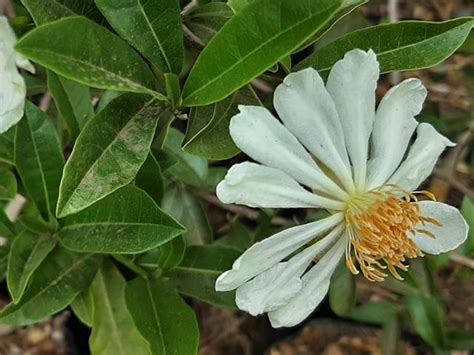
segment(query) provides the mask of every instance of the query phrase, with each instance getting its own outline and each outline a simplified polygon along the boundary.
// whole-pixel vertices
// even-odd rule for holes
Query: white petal
[[[309,154],[298,141],[268,110],[263,107],[249,106],[239,106],[240,112],[231,119],[229,130],[232,137],[236,145],[244,152],[255,160],[267,166],[280,169],[285,172],[299,182],[313,189],[320,189],[328,194],[338,196],[343,200],[348,196],[330,179],[321,171]]]
[[[13,67],[13,71],[11,72],[0,71],[0,134],[5,132],[19,121],[23,117],[26,89],[25,83],[21,75],[17,71],[16,67]]]
[[[353,167],[356,186],[359,190],[363,190],[365,185],[367,160],[368,156],[368,142],[372,130],[375,114],[375,91],[379,74],[379,64],[373,51],[365,52],[357,48],[345,54],[344,59],[337,62],[331,70],[327,83],[327,88],[335,103],[343,129],[346,147]]]
[[[428,92],[419,79],[407,79],[398,85],[390,89],[382,100],[377,110],[372,137],[371,161],[369,160],[367,189],[370,190],[384,184],[393,173],[400,163],[406,151],[409,141],[419,123],[413,118],[421,111],[423,103]]]
[[[12,55],[14,57],[17,66],[27,70],[34,74],[35,70],[32,64],[25,58],[19,54],[15,52],[14,47],[17,41],[16,35],[13,30],[10,26],[8,20],[5,16],[0,16],[0,48],[2,53],[2,57],[0,61],[0,66],[5,67],[8,60]]]
[[[288,262],[282,262],[277,264],[244,284],[237,289],[236,296],[236,303],[239,309],[246,311],[254,316],[266,312],[272,311],[285,305],[298,293],[302,286],[301,276],[316,256],[333,244],[336,238],[340,236],[343,228],[342,224],[333,229],[330,234],[320,240],[291,258]]]
[[[228,204],[234,203],[241,204],[252,207],[265,208],[297,208],[320,207],[336,210],[340,210],[344,208],[344,203],[319,196],[304,189],[296,181],[281,170],[276,169],[249,162],[245,162],[232,166],[229,170],[224,180],[219,183],[216,190],[217,196],[221,202]]]
[[[255,244],[241,255],[234,263],[231,270],[229,270],[219,276],[215,286],[217,291],[227,291],[235,289],[254,277],[276,264],[319,235],[333,228],[343,220],[343,214],[339,213],[322,220],[290,228],[282,231],[266,239]]]
[[[443,225],[441,227],[430,224],[422,225],[418,225],[417,227],[428,231],[432,233],[437,237],[434,239],[424,234],[420,233],[414,236],[410,236],[416,243],[421,250],[430,254],[440,254],[455,249],[463,243],[467,238],[469,227],[458,209],[443,203],[431,201],[421,201],[419,204],[423,216],[434,218]]]
[[[387,183],[397,185],[402,189],[406,191],[414,191],[431,173],[435,165],[438,158],[447,146],[455,146],[450,140],[440,134],[429,124],[425,123],[421,123],[417,129],[417,137],[413,145],[412,145],[406,158]]]
[[[286,305],[274,311],[268,313],[269,318],[271,323],[274,328],[283,327],[290,327],[296,325],[301,322],[310,315],[323,299],[328,291],[331,277],[342,256],[345,252],[346,242],[345,238],[340,238],[338,242],[322,257],[320,261],[307,272],[302,278],[303,286],[299,293]]]
[[[334,103],[317,71],[312,68],[308,68],[288,75],[276,89],[274,96],[274,106],[284,124],[303,144],[309,151],[333,171],[348,190],[353,190],[352,172],[345,147],[342,127]]]

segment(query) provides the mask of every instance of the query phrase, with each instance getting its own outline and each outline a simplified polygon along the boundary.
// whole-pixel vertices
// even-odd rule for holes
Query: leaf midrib
[[[152,305],[154,317],[156,321],[161,341],[162,348],[163,350],[163,354],[167,354],[164,338],[160,321],[158,315],[152,292],[150,286],[149,280],[145,280],[147,291],[149,297]]]

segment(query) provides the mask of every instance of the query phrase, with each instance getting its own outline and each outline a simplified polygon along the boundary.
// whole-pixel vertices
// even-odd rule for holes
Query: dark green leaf
[[[166,90],[167,96],[171,105],[171,108],[175,108],[180,106],[181,104],[181,91],[179,79],[178,75],[171,73],[167,73],[165,74],[164,74]]]
[[[148,156],[161,108],[160,103],[144,95],[128,94],[117,98],[90,120],[78,138],[73,151],[65,167],[60,189],[60,194],[57,211],[57,216],[62,217],[79,211],[87,207],[121,187],[131,182]]]
[[[233,261],[241,254],[234,249],[215,245],[208,245],[206,246],[192,246],[187,249],[183,260],[180,265],[169,272],[167,274],[175,285],[180,293],[193,297],[205,302],[222,307],[231,308],[235,308],[235,292],[219,292],[215,291],[215,282],[218,276],[225,271],[231,269]]]
[[[9,170],[5,169],[0,169],[0,200],[11,200],[15,198],[17,191],[17,183],[15,175]]]
[[[224,159],[228,159],[238,154],[240,151],[234,143],[229,133],[229,127],[230,119],[239,112],[238,105],[248,105],[261,106],[260,101],[250,86],[246,86],[231,96],[221,101],[211,105],[192,108],[183,145],[183,149],[192,154],[207,157],[205,158],[219,160]]]
[[[186,242],[186,245],[193,245],[208,244],[212,242],[212,230],[208,220],[206,212],[197,197],[180,185],[174,185],[166,189],[163,199],[162,206],[163,210],[172,216],[186,227],[187,231],[183,236]]]
[[[86,209],[76,214],[69,216],[62,221],[62,226],[56,234],[65,247],[75,251],[103,253],[126,254],[144,252],[160,245],[183,233],[184,229],[175,221],[161,210],[151,198],[143,191],[130,185],[120,189]]]
[[[85,290],[78,295],[73,301],[70,305],[74,313],[83,323],[89,327],[93,326],[92,325],[92,315],[93,309],[91,292],[89,290]]]
[[[326,76],[334,64],[343,57],[346,52],[356,48],[364,50],[372,49],[376,54],[383,73],[427,68],[438,64],[448,57],[462,44],[472,28],[474,21],[470,18],[461,18],[440,23],[413,21],[405,21],[393,24],[384,24],[353,32],[340,38],[317,51],[294,68],[295,71],[308,67],[312,67],[318,70],[322,75]]]
[[[32,275],[31,283],[19,303],[9,305],[0,313],[0,323],[9,324],[20,326],[38,322],[63,309],[82,291],[88,287],[95,275],[99,266],[101,258],[96,255],[72,253],[66,250],[59,248],[55,248],[44,260]]]
[[[9,291],[14,303],[19,302],[25,290],[31,276],[47,255],[52,251],[56,244],[56,240],[48,235],[39,236],[28,231],[24,231],[15,237],[11,246],[8,267],[7,282]]]
[[[183,258],[186,249],[186,245],[183,237],[180,236],[164,244],[160,248],[160,252],[158,264],[159,267],[164,270],[169,270],[180,264]]]
[[[469,199],[468,197],[464,197],[463,204],[462,202],[461,212],[469,227],[468,237],[466,241],[461,248],[463,254],[470,254],[474,253],[474,204],[473,200]]]
[[[0,162],[3,162],[12,165],[14,165],[14,137],[15,127],[13,127],[7,132],[3,134],[0,134]]]
[[[190,31],[200,40],[202,45],[207,44],[210,40],[234,14],[231,8],[226,3],[220,2],[212,2],[198,7],[187,15],[185,19],[185,24]]]
[[[54,219],[48,222],[42,216],[36,205],[30,201],[27,201],[21,210],[19,215],[17,221],[28,230],[36,234],[49,234],[54,233],[57,227],[57,221]]]
[[[198,106],[210,104],[223,99],[261,74],[291,52],[296,49],[327,22],[337,11],[342,4],[343,0],[322,0],[318,1],[310,0],[291,1],[285,0],[260,0],[249,4],[231,18],[201,53],[188,78],[183,91],[183,105],[188,106]]]
[[[382,348],[382,353],[385,355],[400,354],[399,344],[401,331],[400,327],[400,323],[396,314],[386,320],[383,326],[383,331],[381,340]]]
[[[150,151],[149,155],[140,169],[137,174],[135,181],[136,186],[142,189],[148,193],[158,205],[161,205],[161,201],[163,196],[163,182],[160,165],[158,163],[152,152]]]
[[[92,87],[149,94],[164,99],[162,95],[153,91],[156,85],[155,77],[140,56],[135,52],[121,39],[103,27],[83,17],[68,17],[41,26],[24,36],[17,44],[16,49],[24,56],[50,69],[64,77]]]
[[[136,0],[96,0],[97,5],[108,21],[118,34],[138,50],[163,73],[174,73],[179,74],[183,63],[183,37],[181,25],[180,9],[177,0],[162,0],[158,1]]]
[[[199,330],[195,315],[193,311],[182,299],[170,283],[162,279],[158,280],[149,280],[139,278],[127,283],[125,290],[125,297],[128,308],[137,328],[143,337],[149,342],[151,354],[156,355],[179,354],[197,354],[199,341]]]
[[[229,232],[223,237],[216,240],[214,244],[217,245],[222,245],[226,247],[233,248],[241,252],[242,252],[248,248],[253,244],[254,240],[253,236],[247,227],[238,220],[231,224]]]
[[[39,25],[49,22],[57,20],[63,17],[77,15],[65,6],[58,2],[54,0],[21,0],[22,4],[26,7],[36,24]]]
[[[92,101],[89,88],[81,84],[65,79],[51,71],[48,71],[48,87],[55,101],[56,106],[70,133],[72,138],[75,140],[86,123],[94,114],[92,106]]]
[[[470,332],[464,331],[457,331],[451,332],[447,335],[447,348],[451,349],[462,350],[474,350],[474,334]]]
[[[170,129],[166,138],[164,146],[165,151],[171,155],[173,159],[178,161],[167,170],[178,179],[190,185],[201,187],[206,185],[208,170],[208,164],[206,159],[184,152],[181,147],[184,137],[182,133],[175,129]]]
[[[149,347],[144,338],[140,335],[135,326],[126,305],[125,298],[126,281],[111,261],[105,260],[103,264],[92,283],[90,290],[92,297],[93,304],[92,321],[92,332],[89,339],[89,343],[92,354],[109,355],[149,355]]]
[[[446,337],[444,325],[444,313],[441,305],[435,298],[416,295],[408,296],[406,303],[414,326],[420,336],[429,344],[437,348],[443,348],[446,343]]]
[[[331,309],[339,316],[346,316],[351,313],[355,305],[356,299],[356,290],[355,279],[344,263],[341,262],[332,277],[329,290],[329,300]]]
[[[395,315],[397,311],[397,305],[391,302],[387,301],[383,301],[379,302],[371,302],[355,307],[350,314],[349,317],[360,322],[376,324],[384,324],[386,320]]]
[[[30,197],[35,202],[43,217],[47,219],[54,214],[58,197],[58,189],[61,178],[64,161],[60,143],[54,125],[46,114],[33,104],[27,101],[25,105],[25,113],[26,117],[17,125],[15,140],[15,161],[17,170]]]

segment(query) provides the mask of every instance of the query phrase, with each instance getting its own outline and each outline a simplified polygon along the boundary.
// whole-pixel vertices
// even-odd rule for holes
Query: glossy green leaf
[[[414,326],[419,335],[429,344],[438,348],[443,348],[446,343],[446,337],[444,325],[444,312],[439,302],[435,298],[413,295],[408,297],[406,302],[407,304],[409,313]]]
[[[85,290],[78,295],[73,301],[70,305],[74,313],[80,320],[82,322],[89,327],[93,326],[92,325],[92,315],[93,309],[92,296],[90,290]]]
[[[15,175],[9,170],[5,169],[0,169],[0,200],[11,200],[15,198],[17,191],[17,183]]]
[[[161,108],[160,103],[144,95],[128,94],[120,96],[111,102],[107,107],[92,118],[83,130],[77,140],[72,153],[65,166],[60,188],[60,193],[56,216],[62,217],[75,213],[87,207],[121,187],[131,182],[148,156],[150,146],[152,142]]]
[[[183,237],[180,236],[164,244],[160,248],[160,252],[159,256],[158,265],[161,269],[165,270],[169,270],[175,267],[180,264],[184,256],[186,248],[186,245]]]
[[[175,289],[169,282],[162,279],[156,280],[149,280],[138,278],[127,283],[125,290],[125,297],[128,308],[137,328],[143,337],[149,342],[151,354],[156,355],[183,354],[197,354],[199,342],[199,331],[196,317],[191,307],[186,304]]]
[[[208,172],[208,164],[206,159],[201,157],[196,156],[183,151],[181,147],[184,139],[184,135],[176,129],[170,129],[166,138],[164,149],[177,162],[167,170],[179,180],[181,180],[187,184],[199,187],[205,186]]]
[[[329,290],[329,300],[331,309],[339,316],[344,316],[349,315],[355,305],[356,299],[356,290],[355,279],[344,263],[340,263],[336,271],[332,277]]]
[[[153,91],[156,85],[156,79],[141,57],[122,40],[111,32],[90,20],[83,17],[68,17],[41,26],[30,32],[19,41],[16,46],[17,51],[26,57],[67,78],[89,86],[99,88],[150,94],[162,99],[162,95]]]
[[[234,143],[229,132],[229,127],[230,119],[239,112],[238,105],[246,105],[261,106],[260,101],[250,86],[246,86],[229,97],[223,100],[208,106],[192,107],[183,146],[184,150],[192,154],[202,156],[209,159],[218,160],[228,159],[238,154],[240,151]]]
[[[18,304],[9,304],[0,314],[0,322],[6,324],[10,324],[19,326],[36,323],[65,308],[79,293],[87,288],[96,274],[101,259],[99,255],[73,253],[58,247],[47,256],[33,274],[28,288]]]
[[[318,70],[322,75],[326,76],[334,64],[343,57],[346,52],[356,48],[364,50],[372,49],[376,54],[383,73],[427,68],[438,64],[448,57],[462,44],[472,28],[474,22],[472,18],[461,18],[439,23],[415,21],[404,21],[393,24],[386,24],[375,26],[350,33],[334,41],[320,49],[300,63],[293,69],[296,71],[308,67],[312,67]]]
[[[162,206],[163,210],[172,216],[187,228],[185,229],[187,230],[183,236],[186,242],[186,245],[195,245],[208,244],[212,242],[212,230],[207,217],[207,214],[198,198],[183,186],[179,185],[174,185],[166,189],[163,199]]]
[[[164,188],[162,175],[160,166],[152,152],[150,151],[149,155],[140,169],[137,174],[135,180],[135,185],[147,192],[152,199],[160,206],[163,195]]]
[[[202,45],[206,45],[211,39],[234,14],[231,8],[226,3],[220,2],[210,2],[212,3],[205,4],[196,8],[187,15],[185,19],[185,26],[200,40]]]
[[[63,17],[76,15],[73,11],[68,8],[57,1],[53,0],[21,0],[22,3],[31,15],[35,23],[38,25],[57,20]]]
[[[64,164],[64,160],[60,143],[54,125],[46,114],[33,104],[27,101],[25,107],[25,118],[18,123],[16,132],[15,141],[15,161],[17,170],[30,197],[35,202],[43,217],[47,219],[54,214],[58,197],[58,190]]]
[[[86,209],[76,214],[66,217],[62,222],[62,226],[56,234],[64,246],[72,250],[84,252],[126,254],[144,252],[160,245],[183,233],[184,228],[162,211],[156,204],[144,191],[130,185],[117,191]]]
[[[249,4],[231,18],[201,53],[186,82],[183,92],[183,106],[198,106],[210,104],[223,99],[261,74],[281,59],[296,49],[319,29],[335,14],[342,4],[343,0],[302,0],[298,1],[288,0],[260,0]]]
[[[138,50],[163,73],[174,73],[179,74],[183,63],[183,37],[181,25],[180,9],[177,0],[162,0],[158,1],[136,0],[96,0],[97,5],[108,21],[118,34]]]
[[[94,114],[92,106],[92,100],[89,88],[76,82],[71,81],[60,76],[51,71],[48,71],[48,87],[55,101],[58,110],[67,127],[71,137],[75,140],[86,123]]]
[[[90,290],[92,297],[93,304],[92,321],[92,332],[89,340],[90,350],[93,355],[149,355],[149,347],[144,338],[140,335],[135,326],[126,305],[125,298],[125,293],[126,281],[111,261],[105,260],[103,264],[92,283]]]
[[[7,132],[3,134],[0,134],[0,162],[3,162],[12,165],[14,165],[14,141],[15,127],[13,127]]]
[[[49,235],[36,235],[28,231],[23,231],[15,237],[11,246],[8,264],[7,283],[10,294],[14,303],[19,302],[25,290],[31,276],[47,255],[52,251],[56,244],[56,240]]]
[[[166,274],[175,285],[180,293],[220,307],[235,308],[235,292],[219,292],[215,291],[215,282],[218,276],[223,272],[231,269],[233,263],[241,253],[234,249],[216,245],[208,245],[204,246],[192,246],[187,249],[183,260],[180,265]]]

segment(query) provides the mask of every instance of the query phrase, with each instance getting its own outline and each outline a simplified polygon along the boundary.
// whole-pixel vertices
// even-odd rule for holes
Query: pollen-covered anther
[[[345,212],[348,240],[346,251],[346,265],[353,274],[358,274],[360,270],[369,281],[382,281],[388,276],[386,269],[398,280],[403,280],[397,269],[405,271],[409,268],[405,259],[423,256],[422,252],[409,236],[419,233],[435,239],[435,235],[419,226],[430,224],[440,226],[439,222],[432,218],[422,216],[418,203],[418,199],[414,193],[395,194],[393,190],[389,192],[374,191],[358,196],[353,196],[348,202]],[[434,200],[434,195],[428,192],[416,192]],[[353,257],[358,265],[358,268],[354,262]]]

